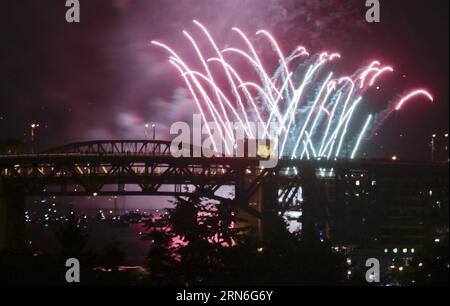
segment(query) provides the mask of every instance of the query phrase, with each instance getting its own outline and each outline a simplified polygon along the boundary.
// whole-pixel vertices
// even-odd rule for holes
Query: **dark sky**
[[[378,137],[365,144],[363,150],[371,156],[384,157],[396,154],[406,159],[429,159],[429,140],[432,133],[442,134],[448,130],[449,0],[381,0],[381,24],[369,24],[364,21],[365,11],[364,0],[314,0],[151,0],[81,0],[81,23],[69,25],[65,20],[65,0],[4,0],[2,4],[2,34],[0,122],[0,138],[29,138],[29,127],[32,122],[39,122],[43,127],[39,132],[40,147],[47,147],[82,140],[122,138],[142,138],[144,122],[157,122],[159,136],[165,137],[167,123],[190,117],[194,108],[182,81],[168,63],[166,54],[148,43],[155,38],[183,50],[183,29],[193,29],[192,19],[197,19],[208,26],[221,44],[229,44],[236,38],[230,34],[230,27],[237,26],[252,33],[260,29],[267,29],[276,36],[285,51],[303,43],[310,50],[319,52],[324,49],[338,50],[344,56],[339,65],[342,72],[352,72],[368,60],[376,58],[394,66],[396,73],[385,86],[389,88],[384,99],[393,99],[405,89],[423,86],[434,94],[435,104],[418,101],[388,120],[381,129]]]

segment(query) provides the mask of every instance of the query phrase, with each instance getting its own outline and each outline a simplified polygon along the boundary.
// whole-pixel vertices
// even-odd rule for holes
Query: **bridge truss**
[[[95,141],[71,144],[60,147],[38,154],[0,156],[0,173],[7,192],[15,191],[28,196],[125,196],[140,195],[187,196],[193,193],[198,193],[205,197],[220,200],[224,197],[217,194],[220,187],[231,186],[235,189],[233,199],[239,207],[256,216],[261,217],[261,210],[255,209],[249,206],[250,199],[263,188],[272,189],[270,201],[275,201],[281,211],[287,210],[297,196],[301,186],[310,202],[314,203],[315,214],[320,219],[327,219],[332,209],[323,188],[324,182],[332,181],[351,191],[351,187],[346,181],[346,177],[353,172],[363,171],[367,179],[378,176],[406,176],[410,175],[433,176],[438,175],[448,177],[448,167],[434,164],[417,164],[386,161],[328,161],[280,160],[276,168],[264,169],[259,166],[260,158],[237,158],[233,157],[195,158],[186,157],[174,158],[171,154],[170,142],[162,141]]]

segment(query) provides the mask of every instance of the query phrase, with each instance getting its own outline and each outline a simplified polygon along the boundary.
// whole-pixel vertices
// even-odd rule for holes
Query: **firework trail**
[[[336,77],[334,72],[325,70],[335,61],[341,59],[341,54],[326,52],[311,55],[304,46],[299,46],[286,57],[273,36],[263,29],[255,34],[267,40],[276,58],[278,67],[271,73],[266,70],[260,57],[247,35],[238,28],[231,28],[247,48],[243,49],[230,47],[221,50],[205,26],[194,20],[202,35],[209,43],[214,55],[208,58],[190,33],[182,31],[190,43],[201,65],[201,69],[194,69],[167,45],[155,41],[151,42],[169,52],[169,61],[180,73],[193,97],[204,122],[215,150],[222,147],[216,143],[207,122],[214,122],[219,128],[220,137],[225,145],[225,153],[230,154],[237,140],[234,129],[230,122],[237,122],[244,132],[246,139],[256,139],[261,136],[271,138],[278,144],[280,156],[292,158],[334,159],[343,158],[342,149],[344,143],[347,150],[351,150],[351,159],[355,158],[362,141],[393,112],[401,110],[411,99],[423,96],[433,102],[433,98],[426,90],[416,89],[401,97],[398,102],[390,104],[387,108],[376,113],[364,115],[361,123],[357,114],[361,104],[366,102],[363,97],[367,90],[379,83],[383,76],[394,71],[392,66],[384,66],[378,61],[374,61],[351,76]],[[246,81],[243,76],[249,74],[246,64],[253,71],[258,81]],[[263,135],[256,135],[254,125],[259,124],[263,126]],[[277,125],[276,134],[269,133],[269,128],[273,124]],[[222,81],[220,87],[217,80]],[[238,65],[235,60],[241,60]]]

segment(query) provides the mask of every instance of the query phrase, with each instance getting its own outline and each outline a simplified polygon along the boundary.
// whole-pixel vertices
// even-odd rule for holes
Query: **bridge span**
[[[378,187],[369,183],[381,178],[401,179],[406,177],[439,178],[448,178],[448,164],[425,163],[377,160],[302,160],[280,159],[275,168],[260,168],[261,158],[237,157],[184,157],[176,158],[172,156],[170,142],[146,140],[109,140],[75,143],[62,146],[37,154],[0,155],[0,224],[3,224],[3,233],[10,232],[20,221],[14,212],[23,210],[24,196],[136,196],[140,195],[187,196],[195,192],[212,199],[222,200],[217,191],[223,186],[233,186],[234,195],[231,199],[240,210],[252,217],[263,219],[265,214],[275,210],[285,211],[298,200],[301,191],[303,217],[308,210],[311,222],[319,224],[339,223],[339,198],[341,193],[348,193],[352,186],[355,174],[361,176],[367,186],[367,190],[372,190]],[[330,184],[334,186],[333,196],[326,190]]]

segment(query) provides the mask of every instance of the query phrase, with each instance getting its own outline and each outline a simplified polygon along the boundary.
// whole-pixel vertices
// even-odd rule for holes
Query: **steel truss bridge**
[[[298,195],[299,186],[303,188],[303,194],[316,220],[327,220],[338,208],[332,207],[324,189],[324,182],[332,182],[351,192],[352,188],[347,179],[351,173],[363,173],[367,181],[377,177],[407,177],[411,176],[432,177],[448,177],[448,164],[409,163],[380,160],[315,160],[311,161],[280,159],[276,167],[263,169],[259,165],[261,158],[214,157],[210,158],[187,157],[173,158],[169,141],[117,140],[73,143],[55,148],[39,154],[7,155],[0,156],[0,195],[43,196],[124,196],[141,195],[186,196],[196,192],[205,197],[218,200],[222,199],[217,192],[222,186],[234,186],[234,196],[231,200],[241,209],[259,218],[264,215],[264,211],[276,209],[286,210]],[[251,205],[252,200],[259,192],[263,203],[256,207]],[[328,176],[322,171],[329,171]]]

